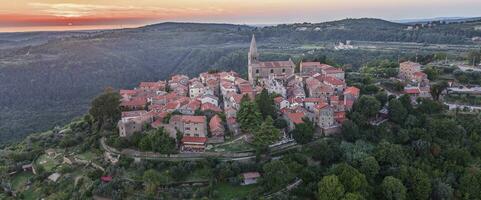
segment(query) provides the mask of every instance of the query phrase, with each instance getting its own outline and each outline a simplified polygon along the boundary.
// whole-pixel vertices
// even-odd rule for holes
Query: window
[[[195,137],[199,137],[199,134],[194,134]]]
[[[274,73],[274,70],[272,69],[271,68],[270,73]]]
[[[199,129],[195,128],[196,131]]]
[[[259,69],[256,69],[256,73],[259,73]]]
[[[285,73],[286,69],[282,69],[282,72]]]

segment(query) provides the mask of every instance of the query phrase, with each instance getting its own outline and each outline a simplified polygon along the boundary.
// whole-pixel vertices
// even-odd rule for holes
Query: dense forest
[[[46,130],[67,123],[73,118],[86,112],[89,100],[107,87],[120,88],[131,88],[141,81],[151,81],[164,79],[175,73],[182,73],[192,76],[212,68],[228,70],[232,69],[242,73],[246,70],[246,54],[251,35],[256,33],[261,53],[261,59],[284,59],[292,56],[298,61],[305,57],[327,56],[331,62],[358,68],[364,63],[374,59],[396,59],[400,56],[411,57],[418,52],[413,52],[406,55],[396,51],[367,51],[363,50],[339,51],[323,48],[312,50],[300,48],[304,45],[309,45],[319,42],[336,42],[342,40],[410,42],[460,44],[471,44],[471,37],[481,33],[473,28],[478,22],[442,25],[431,28],[408,30],[406,25],[375,19],[348,19],[338,21],[316,24],[298,24],[257,27],[238,25],[214,24],[166,23],[137,28],[107,31],[96,31],[65,34],[57,33],[38,33],[0,34],[1,42],[12,47],[0,49],[0,125],[1,143],[22,138],[29,133]]]

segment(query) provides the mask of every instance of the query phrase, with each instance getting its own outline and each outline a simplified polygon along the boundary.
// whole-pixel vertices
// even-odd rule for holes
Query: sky
[[[30,31],[45,30],[76,30],[89,29],[134,27],[149,24],[169,21],[184,22],[202,22],[248,24],[271,24],[305,22],[320,22],[350,18],[359,18],[363,17],[380,18],[388,20],[411,19],[442,17],[481,17],[481,0],[0,0],[0,32]]]

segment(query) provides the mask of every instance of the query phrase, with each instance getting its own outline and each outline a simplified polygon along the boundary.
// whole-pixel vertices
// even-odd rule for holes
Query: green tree
[[[341,199],[344,200],[365,200],[365,199],[361,194],[357,193],[348,193]]]
[[[406,189],[401,180],[391,176],[386,176],[388,177],[385,177],[381,185],[383,196],[384,194],[384,199],[389,200],[405,200],[406,198]]]
[[[242,99],[241,103],[240,108],[237,114],[237,117],[240,124],[241,129],[246,132],[253,133],[256,131],[261,124],[262,120],[262,116],[257,107],[256,103],[253,102],[249,100],[246,96]]]
[[[157,191],[158,186],[160,185],[161,179],[161,174],[157,172],[157,171],[153,169],[148,169],[150,170],[145,171],[143,175],[143,180],[145,184],[145,190],[147,194],[151,195],[155,195]]]
[[[408,112],[404,107],[402,103],[397,99],[391,99],[389,102],[389,107],[388,105],[389,113],[389,118],[394,122],[402,125],[408,114]]]
[[[304,123],[298,124],[295,125],[295,129],[291,133],[296,142],[301,144],[305,144],[311,141],[313,137],[315,129],[314,124],[313,122],[306,118],[303,119]]]
[[[371,118],[376,116],[381,106],[381,104],[376,98],[371,96],[364,95],[359,98],[359,100],[355,103],[354,108],[354,110],[359,112],[364,116],[368,118]]]
[[[408,171],[408,177],[407,182],[408,188],[408,192],[412,198],[412,199],[423,200],[428,199],[431,193],[431,182],[429,177],[426,173],[419,169],[414,168],[410,168]]]
[[[364,174],[371,178],[373,178],[379,173],[380,167],[376,159],[372,156],[368,156],[368,157],[363,158],[360,162],[359,170]]]
[[[442,82],[434,84],[431,85],[431,91],[430,89],[431,96],[432,96],[434,100],[438,101],[441,94],[448,86],[448,83],[444,81],[442,81]]]
[[[376,92],[375,98],[379,101],[381,105],[385,105],[388,101],[388,96],[386,92],[385,91],[381,91],[377,93]]]
[[[454,199],[453,193],[454,195],[454,189],[448,184],[440,181],[436,181],[433,185],[433,191],[431,196],[433,200],[449,200]]]
[[[476,66],[480,64],[481,56],[481,50],[473,50],[469,52],[467,57],[467,61],[468,63],[474,65],[472,66]]]
[[[268,90],[264,88],[261,92],[261,93],[256,96],[255,100],[258,108],[264,119],[268,116],[271,116],[272,118],[276,118],[276,113],[274,105],[275,105],[274,102],[273,98],[269,95]]]
[[[102,94],[98,96],[92,101],[91,106],[89,113],[97,123],[99,128],[104,127],[111,130],[114,126],[120,118],[121,113],[120,108],[120,100],[121,98],[119,93],[113,91],[112,89],[108,88]]]
[[[359,128],[357,124],[350,120],[345,120],[342,125],[342,135],[344,139],[350,142],[353,142],[360,138]]]
[[[175,152],[176,144],[175,139],[170,137],[164,130],[165,129],[159,128],[161,129],[154,129],[146,133],[144,137],[140,140],[139,148],[144,151],[152,151],[161,153],[165,154],[169,154]]]
[[[331,176],[326,176],[322,178],[322,179],[318,184],[318,196],[319,200],[340,200],[344,195],[344,191],[345,193],[344,187],[337,176],[335,175],[329,175]]]
[[[376,159],[382,167],[384,165],[397,166],[408,163],[407,162],[406,157],[404,153],[403,149],[401,145],[393,144],[390,143],[385,141],[381,141],[377,147],[375,154]]]
[[[339,179],[345,188],[346,192],[351,192],[353,193],[358,192],[362,193],[366,192],[366,191],[368,184],[367,180],[364,174],[363,174],[353,167],[346,163],[342,163],[340,164],[335,165],[330,169],[329,173],[335,175],[339,177]]]
[[[296,175],[290,171],[289,167],[289,163],[286,162],[288,161],[279,160],[275,160],[268,163],[263,166],[264,175],[262,180],[262,184],[268,192],[269,191],[276,191],[286,186],[290,181],[294,180],[295,176]]]
[[[481,197],[481,170],[477,167],[468,167],[470,168],[466,168],[464,173],[460,179],[460,184],[459,188],[462,194],[463,199],[475,199]]]
[[[273,143],[278,140],[281,136],[281,135],[280,131],[276,128],[274,127],[273,123],[273,119],[269,116],[267,116],[266,120],[262,123],[260,127],[254,132],[254,138],[253,143],[258,147],[263,148]]]

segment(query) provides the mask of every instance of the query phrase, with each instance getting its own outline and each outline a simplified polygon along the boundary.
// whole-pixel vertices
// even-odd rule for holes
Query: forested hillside
[[[66,123],[74,117],[85,113],[90,99],[107,87],[120,88],[131,88],[141,81],[149,81],[163,79],[174,73],[183,73],[189,75],[194,75],[212,68],[223,69],[233,69],[243,74],[246,68],[247,49],[252,33],[256,34],[261,54],[261,59],[277,59],[295,56],[298,60],[308,54],[308,50],[299,47],[320,42],[334,42],[342,40],[411,42],[461,44],[470,44],[472,35],[481,36],[481,31],[475,31],[469,23],[454,25],[445,25],[434,28],[407,31],[405,25],[374,19],[349,19],[318,24],[303,24],[281,25],[263,28],[238,25],[218,24],[165,23],[132,29],[86,32],[68,35],[57,33],[55,37],[45,37],[45,33],[20,33],[16,36],[11,34],[0,34],[1,44],[11,44],[11,48],[0,48],[0,125],[1,143],[22,137],[29,133],[44,130]],[[399,55],[387,52],[338,52],[324,48],[321,53],[328,56],[339,64],[352,64],[358,66],[372,59],[380,57],[395,58]]]

